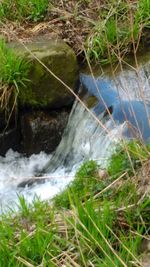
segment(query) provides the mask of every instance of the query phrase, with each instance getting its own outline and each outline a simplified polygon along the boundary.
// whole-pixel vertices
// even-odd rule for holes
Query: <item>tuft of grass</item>
[[[1,57],[0,66],[0,105],[2,109],[7,110],[8,107],[11,101],[12,102],[14,102],[10,105],[14,107],[14,104],[16,104],[16,100],[20,89],[26,86],[27,82],[29,82],[28,78],[28,74],[30,69],[30,64],[26,60],[21,57],[17,55],[8,47],[4,41],[5,40],[0,40],[0,59]],[[11,115],[11,110],[10,113]],[[12,100],[13,97],[13,101]]]
[[[1,84],[6,84],[10,86],[14,86],[18,92],[19,87],[22,86],[24,87],[26,83],[28,80],[29,66],[29,62],[26,61],[21,57],[15,54],[12,49],[8,47],[4,41],[5,40],[0,40],[0,56],[1,60],[0,65],[0,80]]]
[[[48,5],[49,1],[47,0],[13,0],[15,1],[7,0],[2,0],[0,4],[0,19],[2,19],[2,20],[6,19],[14,21],[25,21],[23,20],[36,21],[43,20],[48,9]]]

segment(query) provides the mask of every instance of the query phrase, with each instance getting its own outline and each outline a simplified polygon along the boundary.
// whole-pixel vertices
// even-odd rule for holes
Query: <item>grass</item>
[[[76,178],[68,188],[61,194],[55,198],[52,205],[47,202],[42,202],[36,198],[32,205],[26,203],[24,198],[20,197],[20,206],[19,213],[9,212],[11,213],[3,214],[0,223],[0,266],[60,266],[64,265],[69,266],[132,266],[141,266],[139,257],[142,240],[149,234],[150,229],[149,222],[150,200],[146,195],[143,197],[138,194],[138,186],[136,180],[133,180],[130,172],[115,184],[110,185],[114,180],[114,174],[110,175],[116,161],[116,181],[122,171],[126,172],[126,164],[121,169],[115,153],[109,162],[107,184],[102,178],[98,176],[98,170],[99,166],[93,161],[85,162],[76,174]],[[132,160],[136,162],[137,158],[137,148],[130,143],[129,148],[132,152]],[[138,163],[134,168],[138,173],[141,167]],[[124,158],[126,161],[126,154],[124,151]],[[145,153],[143,160],[146,160]],[[121,152],[123,160],[123,152]]]
[[[0,55],[1,59],[0,66],[0,80],[1,84],[6,84],[10,86],[14,86],[18,91],[20,85],[21,86],[25,86],[26,82],[28,81],[27,76],[28,78],[29,67],[29,63],[26,61],[21,57],[15,54],[13,50],[7,46],[4,40],[0,40]]]
[[[48,0],[29,0],[31,1],[23,0],[13,0],[15,1],[7,0],[2,0],[0,4],[0,19],[2,20],[6,19],[14,21],[26,21],[24,20],[32,21],[36,21],[43,20],[48,8]]]
[[[150,27],[150,2],[147,0],[139,0],[138,4],[138,8],[135,15],[135,21],[139,22],[138,23],[142,24],[143,27]]]
[[[76,178],[68,187],[63,193],[59,195],[54,198],[54,204],[58,207],[69,208],[72,203],[73,205],[75,201],[74,196],[82,202],[86,202],[88,200],[98,194],[110,185],[116,180],[120,177],[126,181],[126,186],[123,185],[123,190],[125,191],[124,196],[126,195],[126,190],[128,191],[132,188],[133,193],[135,188],[132,183],[128,183],[129,177],[133,176],[135,172],[138,168],[142,167],[142,163],[148,158],[150,151],[150,147],[148,144],[146,148],[141,144],[137,142],[130,142],[129,144],[123,143],[119,145],[115,152],[112,156],[109,162],[107,170],[107,179],[101,179],[98,173],[99,166],[97,165],[95,161],[89,161],[84,163],[81,167],[76,174]],[[110,199],[114,193],[111,189],[106,191],[100,196]]]
[[[1,109],[6,111],[9,110],[9,113],[11,117],[12,110],[10,110],[9,104],[12,108],[10,109],[13,109],[16,104],[17,97],[19,93],[20,88],[21,88],[25,87],[28,81],[28,75],[30,68],[29,62],[28,62],[21,57],[17,55],[7,46],[5,42],[1,38],[0,43],[0,59],[1,57],[0,66],[0,105]]]
[[[127,0],[119,1],[93,1],[95,0],[88,1],[80,0],[82,1],[68,0],[64,1],[46,0],[17,0],[13,1],[7,0],[2,0],[0,6],[0,20],[7,24],[2,23],[0,31],[5,34],[12,24],[13,33],[19,37],[26,38],[32,38],[33,34],[38,36],[39,35],[50,34],[50,35],[55,33],[57,38],[65,39],[78,55],[85,59],[85,50],[88,56],[88,57],[91,62],[96,61],[105,64],[120,60],[129,53],[135,53],[133,46],[136,45],[136,53],[138,50],[140,41],[145,34],[145,29],[149,29],[150,25],[150,5],[148,0],[139,0],[131,1]],[[13,39],[15,37],[9,33]],[[42,25],[38,22],[42,21]],[[18,24],[22,27],[18,28]],[[15,25],[17,21],[17,27]],[[6,25],[7,31],[5,28]]]
[[[89,35],[86,46],[87,54],[90,60],[94,60],[99,62],[103,64],[107,64],[112,62],[117,61],[129,53],[133,50],[133,43],[137,44],[137,49],[138,51],[139,40],[144,32],[144,28],[149,28],[150,24],[150,5],[149,1],[145,0],[140,0],[135,3],[128,1],[110,1],[110,6],[109,3],[106,7],[106,11],[102,13],[99,20],[96,22],[94,27],[93,27],[91,35]]]

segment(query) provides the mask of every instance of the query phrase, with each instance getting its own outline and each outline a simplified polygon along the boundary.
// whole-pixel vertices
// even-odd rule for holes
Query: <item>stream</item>
[[[140,59],[138,68],[133,65],[125,67],[122,71],[115,72],[115,77],[108,68],[104,73],[98,71],[94,73],[95,80],[91,75],[80,73],[80,81],[86,92],[82,100],[89,108],[92,113],[99,119],[100,123],[79,103],[75,101],[70,114],[67,126],[65,130],[61,141],[56,150],[52,155],[48,155],[43,152],[37,155],[33,155],[28,158],[20,154],[9,149],[5,156],[0,158],[0,201],[1,211],[18,204],[18,195],[23,195],[28,202],[32,202],[35,197],[39,197],[42,200],[50,199],[66,187],[69,182],[73,180],[76,171],[84,160],[95,159],[102,167],[106,167],[109,158],[115,148],[117,143],[123,138],[131,139],[135,138],[139,138],[148,143],[150,139],[149,117],[150,113],[150,60],[148,60],[150,54],[145,58]],[[39,174],[39,176],[35,178]]]

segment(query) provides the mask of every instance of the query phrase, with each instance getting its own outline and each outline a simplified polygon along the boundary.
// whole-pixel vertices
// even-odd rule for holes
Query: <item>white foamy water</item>
[[[47,178],[48,182],[40,184],[35,182],[33,186],[29,187],[25,185],[25,188],[19,188],[18,185],[22,182],[28,181],[31,177],[33,180],[35,176],[39,170],[45,166],[50,159],[51,156],[46,154],[43,152],[37,155],[33,155],[29,158],[25,157],[18,153],[11,150],[11,149],[7,152],[5,157],[0,157],[0,202],[1,208],[10,207],[18,202],[18,195],[24,196],[27,201],[30,202],[37,196],[43,200],[45,200],[52,197],[62,190],[66,185],[73,178],[74,172],[70,173],[70,175],[66,175],[63,167],[61,168],[55,173],[48,174],[44,177],[39,177],[39,179]]]
[[[122,138],[122,133],[126,127],[126,121],[122,124],[114,124],[112,120],[107,116],[104,119],[102,114],[98,117],[105,127],[102,127],[79,103],[75,102],[70,115],[67,127],[66,128],[62,140],[53,155],[47,155],[42,152],[37,155],[32,155],[31,157],[27,158],[11,150],[8,151],[5,157],[0,157],[0,205],[4,208],[8,206],[12,206],[14,202],[17,202],[18,196],[20,194],[24,196],[26,200],[30,202],[37,196],[43,200],[51,198],[65,188],[70,181],[72,180],[77,169],[83,161],[91,159],[95,160],[104,167],[107,165],[107,161],[114,150],[117,142]],[[138,75],[132,70],[127,70],[117,75],[114,81],[111,77],[111,82],[125,99],[128,94],[133,99],[142,99],[144,93],[150,100],[149,71],[149,64],[142,66]],[[17,187],[21,182],[25,182],[39,174],[40,172],[43,177],[35,178],[35,179],[40,179],[44,182],[42,183],[35,182],[32,186],[21,188]],[[140,94],[141,89],[142,85],[142,98]],[[139,73],[141,78],[139,83]],[[46,181],[43,179],[47,177]],[[105,131],[108,130],[109,134]]]
[[[73,108],[62,140],[56,151],[53,155],[47,155],[42,152],[37,155],[33,155],[29,158],[25,157],[18,153],[11,150],[8,151],[5,157],[0,157],[0,201],[1,207],[12,206],[18,199],[18,195],[23,195],[28,202],[30,202],[37,196],[43,200],[49,199],[64,189],[68,183],[72,180],[77,169],[84,160],[93,159],[97,160],[99,164],[103,162],[103,166],[106,165],[107,159],[111,152],[111,144],[116,142],[119,135],[119,130],[120,126],[111,130],[109,136],[106,133],[91,116],[80,104],[76,102]],[[38,180],[30,186],[25,186],[23,189],[17,186],[22,182],[27,181],[32,178],[33,179],[40,179],[43,183],[38,183]],[[46,169],[45,174],[41,177],[34,178],[36,174],[40,172],[41,169]],[[105,124],[109,129],[109,120]]]

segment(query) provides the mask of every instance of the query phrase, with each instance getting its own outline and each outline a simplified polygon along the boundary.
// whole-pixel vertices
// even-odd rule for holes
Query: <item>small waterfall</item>
[[[94,83],[92,77],[81,73],[81,80],[89,95],[95,95],[99,102],[90,109],[93,113],[98,112],[97,116],[103,126],[103,128],[81,104],[76,101],[73,106],[65,132],[61,141],[55,152],[50,156],[42,152],[38,155],[33,155],[28,159],[19,154],[10,150],[4,158],[0,156],[0,205],[5,206],[17,200],[17,195],[22,193],[28,201],[32,201],[36,194],[42,199],[47,199],[52,197],[59,192],[64,189],[67,184],[72,180],[76,170],[84,160],[93,159],[105,167],[108,159],[114,149],[117,142],[122,138],[123,134],[128,137],[126,121],[120,106],[122,102],[126,109],[125,110],[131,122],[135,124],[130,112],[129,108],[126,107],[127,101],[131,101],[133,110],[137,115],[136,120],[142,119],[142,125],[139,124],[143,132],[147,132],[146,139],[150,134],[150,128],[148,123],[148,119],[150,112],[149,104],[150,100],[150,60],[139,65],[138,71],[132,67],[128,68],[116,73],[115,77],[109,73],[97,76]],[[41,184],[38,182],[30,187],[18,188],[18,184],[23,181],[27,181],[35,176],[41,169],[44,182]],[[102,98],[104,98],[107,108],[113,106],[111,117],[107,114],[105,105],[103,105]],[[136,111],[142,104],[142,113]],[[106,93],[106,88],[108,88],[108,92]],[[138,102],[138,106],[134,105]]]
[[[85,109],[81,104],[76,101],[74,104],[72,111],[69,118],[68,124],[66,128],[61,142],[52,157],[50,161],[45,168],[45,172],[48,173],[55,171],[63,166],[66,168],[66,172],[70,172],[75,166],[79,166],[81,162],[91,159],[95,159],[99,162],[105,161],[110,153],[111,144],[117,140],[117,133],[118,129],[111,129],[111,130],[108,136],[105,129],[101,127],[98,123]],[[99,119],[103,124],[106,128],[108,123],[109,118],[107,116],[107,119],[103,118],[104,113],[99,115]]]
[[[76,101],[71,112],[67,126],[61,142],[45,168],[45,172],[50,172],[55,170],[61,166],[65,166],[66,171],[70,171],[77,163],[77,165],[84,160],[94,159],[97,160],[104,165],[105,161],[111,153],[111,148],[114,143],[121,138],[123,133],[128,137],[130,136],[126,127],[125,119],[123,116],[123,122],[118,122],[122,111],[120,107],[123,103],[129,102],[129,108],[131,108],[131,114],[136,112],[135,116],[137,121],[139,117],[143,116],[142,121],[147,120],[145,123],[147,127],[145,130],[150,136],[150,129],[147,116],[150,115],[150,61],[140,65],[138,70],[133,68],[127,69],[120,72],[114,77],[107,75],[98,76],[95,80],[89,75],[81,74],[81,81],[91,95],[95,95],[97,99],[101,102],[93,108],[93,112],[98,109],[102,112],[98,116],[99,119],[104,126],[103,129],[85,109],[81,104]],[[118,100],[119,105],[114,105],[117,111],[118,119],[114,121],[113,117],[107,116],[104,119],[104,114],[106,110],[106,106],[108,108],[112,105],[117,103]],[[134,114],[132,114],[133,118],[129,118],[132,122],[134,118]],[[101,100],[103,97],[104,105]],[[109,135],[105,129],[108,129]],[[136,127],[140,126],[140,124]]]

